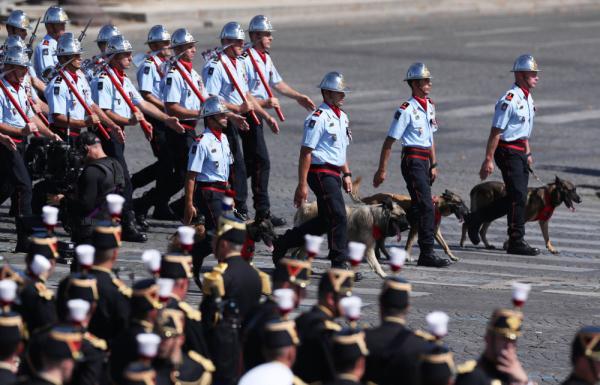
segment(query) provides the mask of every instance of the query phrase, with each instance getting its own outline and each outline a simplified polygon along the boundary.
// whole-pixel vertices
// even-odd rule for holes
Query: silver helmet
[[[14,47],[18,47],[24,49],[29,52],[30,51],[27,47],[26,43],[23,40],[19,35],[11,35],[9,36],[8,36],[3,45],[3,49],[5,50],[10,49]]]
[[[261,15],[257,15],[250,20],[248,31],[251,32],[273,32],[275,31],[272,26],[271,22],[267,16]]]
[[[114,36],[121,35],[121,33],[117,27],[113,25],[109,24],[102,26],[99,31],[97,37],[95,41],[97,43],[106,43]]]
[[[26,67],[30,66],[30,61],[28,53],[25,49],[18,47],[12,47],[4,52],[2,63],[6,65],[8,64],[11,65],[22,66]]]
[[[12,11],[7,20],[6,23],[7,26],[11,26],[15,28],[22,29],[31,29],[30,22],[29,18],[25,12],[21,10]]]
[[[533,56],[528,54],[525,54],[518,57],[515,61],[512,68],[511,72],[515,72],[526,71],[536,72],[540,71],[537,64],[536,60]]]
[[[416,62],[411,65],[408,70],[406,74],[405,81],[412,80],[432,79],[431,73],[424,63]]]
[[[171,36],[171,46],[172,48],[183,45],[192,43],[196,43],[196,41],[193,36],[188,30],[184,28],[180,28],[180,29],[175,30]]]
[[[117,35],[110,38],[107,45],[105,52],[106,55],[115,55],[115,54],[131,52],[133,51],[131,43],[127,40],[121,35]]]
[[[46,11],[42,20],[43,24],[57,24],[66,23],[70,21],[65,11],[61,7],[57,6],[51,6]]]
[[[81,47],[81,44],[78,39],[74,35],[74,34],[70,32],[66,32],[58,39],[57,48],[57,56],[61,56],[76,55],[84,53]]]
[[[155,25],[149,30],[148,37],[146,44],[148,44],[158,42],[170,41],[171,39],[171,35],[166,28],[162,25]]]
[[[347,93],[351,91],[346,87],[344,77],[341,73],[334,71],[326,74],[318,87],[323,90],[327,90],[331,91]]]
[[[230,112],[225,105],[222,97],[218,96],[212,96],[207,98],[202,107],[200,117],[202,118],[225,113]]]
[[[241,40],[245,40],[245,33],[242,27],[239,23],[235,22],[228,22],[222,29],[220,35],[220,39]]]

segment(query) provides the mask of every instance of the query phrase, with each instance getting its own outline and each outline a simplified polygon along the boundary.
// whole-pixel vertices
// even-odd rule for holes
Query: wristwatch
[[[343,174],[343,178],[348,177],[352,177],[352,173],[350,172],[344,172]]]

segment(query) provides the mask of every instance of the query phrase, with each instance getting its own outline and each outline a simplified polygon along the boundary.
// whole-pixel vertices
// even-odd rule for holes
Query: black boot
[[[425,254],[420,254],[417,265],[419,266],[440,268],[447,267],[451,265],[450,261],[444,258],[439,257],[433,252]]]
[[[526,241],[522,239],[517,240],[509,240],[507,251],[508,254],[524,255],[529,256],[537,256],[541,251],[537,248],[531,247]]]
[[[136,228],[133,210],[129,212],[127,212],[123,215],[122,230],[122,240],[125,241],[132,242],[143,243],[147,241],[147,235]]]
[[[331,268],[333,268],[345,270],[350,270],[351,268],[350,264],[344,259],[343,260],[337,259],[333,260],[332,259],[332,263]],[[363,275],[360,271],[355,271],[354,280],[356,282],[360,281],[363,279]]]
[[[465,222],[467,226],[468,230],[468,236],[470,240],[474,245],[478,245],[480,242],[480,238],[479,233],[482,223],[481,217],[476,211],[465,216]]]
[[[166,220],[173,221],[178,219],[178,218],[174,212],[170,209],[168,205],[156,205],[153,214],[153,219],[158,220]]]
[[[274,215],[270,215],[269,218],[274,227],[279,227],[284,226],[288,223],[287,222],[284,218],[275,216]]]

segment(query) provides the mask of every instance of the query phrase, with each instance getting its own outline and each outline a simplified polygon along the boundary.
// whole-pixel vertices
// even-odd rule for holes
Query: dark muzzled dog
[[[555,181],[544,186],[528,189],[528,196],[526,206],[526,222],[539,222],[540,227],[547,250],[554,254],[559,254],[559,252],[552,244],[549,237],[549,221],[555,209],[563,204],[571,211],[575,210],[574,204],[578,204],[582,201],[576,190],[576,186],[572,182],[560,178],[556,176]],[[472,189],[470,194],[471,200],[471,211],[480,210],[492,204],[506,195],[505,187],[504,183],[495,181],[481,183],[477,185]],[[495,247],[489,243],[486,236],[491,222],[484,222],[478,232],[486,249],[495,249]],[[467,226],[463,224],[460,246],[463,247],[466,238]],[[503,248],[507,247],[506,241]]]

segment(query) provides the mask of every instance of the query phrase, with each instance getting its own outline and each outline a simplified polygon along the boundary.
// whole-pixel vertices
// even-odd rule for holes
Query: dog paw
[[[552,248],[548,248],[548,251],[554,255],[559,255],[560,253],[560,251],[556,249]]]
[[[451,254],[448,254],[448,256],[453,262],[457,262],[460,261],[460,258],[457,257]]]

